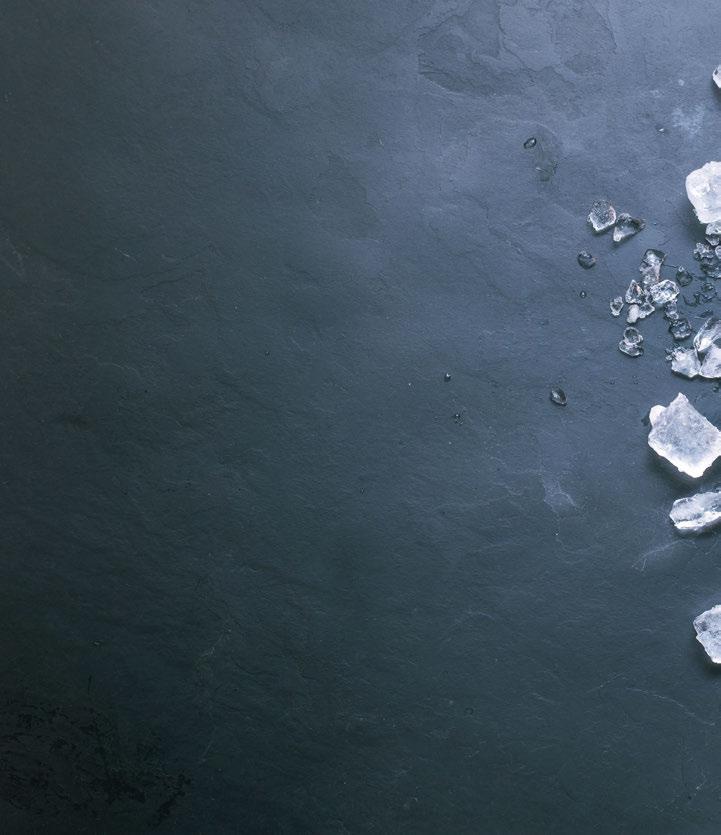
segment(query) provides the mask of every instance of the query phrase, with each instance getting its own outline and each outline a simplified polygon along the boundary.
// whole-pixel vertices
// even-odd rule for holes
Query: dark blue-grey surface
[[[0,63],[0,335],[0,485],[2,489],[0,768],[1,828],[11,832],[531,832],[708,832],[721,826],[721,685],[693,638],[691,619],[721,599],[719,536],[678,540],[666,518],[671,502],[689,489],[652,460],[642,420],[649,407],[684,391],[705,415],[721,425],[721,392],[671,376],[662,350],[671,343],[658,315],[644,324],[646,356],[631,361],[615,349],[623,325],[608,315],[608,299],[629,284],[644,248],[658,245],[686,267],[698,233],[683,191],[687,171],[720,155],[721,102],[709,78],[720,57],[715,3],[539,2],[221,2],[131,3],[7,0]],[[587,208],[600,195],[648,221],[643,233],[617,248],[585,227]],[[549,388],[560,383],[570,400],[564,409],[549,402]],[[599,259],[588,273],[575,263],[581,247]]]

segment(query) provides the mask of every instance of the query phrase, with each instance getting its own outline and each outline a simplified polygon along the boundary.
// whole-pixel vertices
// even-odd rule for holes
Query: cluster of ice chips
[[[683,267],[675,267],[673,279],[660,274],[667,255],[659,250],[647,249],[639,265],[639,277],[631,281],[624,295],[613,298],[610,303],[611,315],[619,318],[626,304],[626,327],[618,349],[627,356],[638,357],[643,354],[643,337],[635,325],[661,308],[675,346],[666,352],[673,373],[689,378],[721,379],[721,321],[710,310],[701,314],[702,324],[695,333],[688,318],[679,314],[679,295],[688,308],[711,302],[717,295],[714,282],[721,277],[721,162],[711,162],[690,174],[686,181],[687,193],[700,222],[706,224],[705,241],[696,244],[693,255],[703,275],[694,276]],[[700,479],[721,455],[721,431],[695,409],[684,394],[680,393],[668,406],[656,405],[649,412],[650,429],[648,439],[650,448],[685,477]],[[721,524],[721,490],[710,490],[676,500],[670,511],[670,518],[678,532],[697,534]],[[594,202],[587,219],[596,234],[613,228],[614,241],[621,241],[643,229],[643,222],[617,213],[608,200]],[[721,605],[716,605],[696,618],[693,623],[698,639],[714,663],[721,664]],[[691,285],[695,277],[702,282],[700,290],[692,293],[690,300],[681,290]],[[714,73],[714,81],[721,89],[721,65]],[[692,337],[691,343],[684,346],[678,345]]]

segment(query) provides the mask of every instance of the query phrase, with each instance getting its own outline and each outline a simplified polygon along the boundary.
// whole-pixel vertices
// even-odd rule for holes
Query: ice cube
[[[721,162],[712,161],[693,171],[686,177],[686,189],[688,198],[693,206],[699,221],[704,224],[708,224],[714,221],[721,220]]]
[[[704,612],[694,619],[693,624],[695,630],[697,634],[697,639],[701,644],[709,657],[713,662],[717,664],[721,663],[721,605],[717,605]]]
[[[629,324],[633,325],[639,320],[640,316],[640,310],[639,305],[635,304],[631,304],[628,309],[626,321]]]
[[[675,322],[679,319],[679,315],[677,305],[677,303],[674,299],[673,301],[667,302],[664,306],[664,317],[667,321],[671,322]]]
[[[677,347],[672,350],[670,357],[672,371],[682,376],[692,379],[698,376],[700,371],[700,362],[698,357],[694,348],[690,347]]]
[[[650,410],[649,416],[651,427],[648,438],[649,446],[659,455],[667,460],[681,472],[693,478],[699,478],[721,454],[721,432],[693,407],[683,393],[679,393],[668,407],[657,405]]]
[[[616,221],[617,217],[616,211],[609,201],[605,200],[596,200],[593,204],[589,213],[587,220],[592,227],[595,233],[600,233],[613,226]]]
[[[613,240],[617,243],[625,240],[641,231],[645,226],[645,221],[641,219],[635,218],[626,213],[620,213],[617,217],[613,233]]]
[[[718,524],[721,520],[721,491],[712,491],[699,493],[689,497],[679,499],[674,502],[669,515],[677,530],[686,533],[700,533]]]
[[[610,302],[610,307],[611,315],[615,317],[619,316],[622,310],[624,305],[624,299],[620,296],[615,296]]]
[[[646,296],[645,290],[639,282],[632,280],[625,294],[625,301],[629,304],[640,304],[645,300]]]

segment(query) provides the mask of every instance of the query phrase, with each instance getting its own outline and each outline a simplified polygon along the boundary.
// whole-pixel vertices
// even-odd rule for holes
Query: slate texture
[[[643,323],[645,356],[630,360],[616,350],[624,322],[610,318],[607,301],[627,287],[647,246],[688,267],[699,232],[683,191],[686,173],[720,154],[721,102],[710,75],[720,60],[716,3],[591,2],[190,0],[132,3],[6,0],[0,61],[0,383],[1,595],[0,814],[5,832],[640,832],[709,832],[721,826],[721,682],[693,638],[692,618],[721,600],[719,538],[679,539],[666,516],[674,500],[689,491],[652,457],[643,420],[650,406],[684,392],[702,413],[721,426],[721,396],[711,384],[674,378],[663,358],[670,339],[658,315]],[[644,232],[618,247],[588,231],[584,219],[593,200],[602,197],[647,222]],[[599,259],[589,272],[575,262],[582,248]],[[548,400],[555,384],[569,395],[565,409]]]

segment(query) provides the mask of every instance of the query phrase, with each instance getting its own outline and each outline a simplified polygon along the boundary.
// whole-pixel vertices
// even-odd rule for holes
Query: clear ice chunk
[[[620,213],[617,217],[613,233],[613,240],[617,243],[625,240],[641,231],[645,226],[645,221],[641,219],[635,218],[626,213]]]
[[[648,249],[644,255],[639,268],[643,283],[646,287],[659,281],[661,266],[666,258],[666,254],[660,250]]]
[[[703,474],[721,454],[721,432],[693,407],[683,393],[679,393],[667,408],[658,404],[649,411],[651,427],[648,438],[649,446],[659,455],[667,460],[682,473],[694,478],[700,478]]]
[[[664,317],[667,321],[671,322],[675,322],[679,319],[679,315],[677,306],[677,302],[675,300],[667,302],[664,306]]]
[[[706,353],[703,359],[699,373],[703,377],[707,379],[721,379],[721,348],[717,345],[713,345]]]
[[[699,330],[694,338],[694,346],[698,353],[703,356],[713,345],[721,343],[721,320],[713,316],[707,319]]]
[[[694,333],[687,318],[680,318],[670,324],[669,328],[669,332],[675,341],[682,341],[690,337]]]
[[[626,321],[629,324],[633,325],[639,320],[640,316],[640,310],[639,305],[635,304],[631,304],[628,309]]]
[[[593,203],[587,219],[592,228],[595,233],[601,233],[613,226],[616,221],[617,217],[616,211],[609,201],[605,200],[598,200]]]
[[[721,663],[721,605],[717,605],[704,612],[694,619],[693,624],[695,630],[697,639],[701,644],[709,657],[713,662],[717,664]]]
[[[585,269],[589,269],[593,267],[596,263],[596,258],[592,254],[587,251],[583,250],[578,253],[577,258],[579,265]]]
[[[717,220],[707,224],[705,232],[706,236],[721,236],[721,220]]]
[[[610,307],[611,315],[615,317],[619,316],[622,310],[624,305],[624,301],[621,296],[617,296],[610,300]]]
[[[718,88],[721,88],[721,64],[714,69],[712,75],[712,79]]]
[[[694,348],[684,347],[676,347],[671,351],[670,358],[672,371],[677,374],[692,379],[699,375],[701,364]]]
[[[563,389],[557,387],[551,389],[550,394],[550,398],[552,402],[558,405],[563,406],[567,405],[567,397]]]
[[[619,343],[619,350],[626,355],[632,357],[637,357],[643,354],[643,337],[639,331],[634,327],[627,327],[624,331],[623,337]]]
[[[643,319],[655,312],[655,308],[653,304],[648,301],[644,301],[639,307],[638,311],[639,313],[639,318]]]
[[[714,221],[721,220],[721,162],[712,161],[693,171],[686,177],[686,189],[688,198],[693,206],[699,221],[704,224],[708,224]]]
[[[692,496],[679,499],[674,502],[669,515],[677,530],[684,533],[700,533],[712,527],[721,522],[721,491],[712,491],[699,493]]]
[[[665,279],[652,284],[649,289],[651,300],[656,304],[664,304],[676,300],[681,290],[673,280]]]

